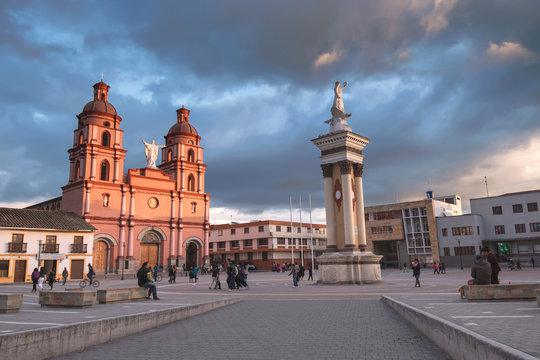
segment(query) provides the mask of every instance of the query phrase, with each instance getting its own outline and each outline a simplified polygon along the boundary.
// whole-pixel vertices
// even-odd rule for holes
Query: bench
[[[18,312],[22,304],[23,300],[23,294],[17,293],[0,293],[0,313],[9,313]]]
[[[42,306],[59,307],[78,307],[93,306],[96,302],[96,291],[43,291],[39,293],[39,302]]]
[[[132,288],[106,289],[97,291],[97,300],[100,304],[111,303],[109,302],[128,301],[146,299],[148,293],[148,289],[140,287],[136,287]]]
[[[540,283],[534,284],[510,284],[504,285],[500,284],[494,285],[464,285],[459,290],[461,298],[471,300],[512,300],[533,299],[537,298],[536,293],[540,288]]]

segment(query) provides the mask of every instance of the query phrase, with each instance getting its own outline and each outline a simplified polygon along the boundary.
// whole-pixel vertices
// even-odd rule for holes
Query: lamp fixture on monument
[[[336,81],[334,87],[334,99],[331,111],[332,118],[326,121],[330,126],[328,133],[311,140],[321,151],[321,165],[323,176],[327,231],[327,247],[325,252],[317,258],[320,270],[319,283],[369,283],[381,280],[380,260],[382,256],[375,255],[367,250],[362,179],[364,166],[364,159],[363,150],[368,145],[370,140],[363,136],[353,132],[347,121],[351,114],[345,112],[342,91],[347,86],[347,82],[341,83]]]

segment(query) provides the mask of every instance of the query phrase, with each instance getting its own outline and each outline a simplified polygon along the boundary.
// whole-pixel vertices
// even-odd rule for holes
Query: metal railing
[[[59,244],[41,244],[41,252],[44,253],[59,253]]]
[[[27,243],[19,242],[9,242],[8,245],[8,252],[17,253],[26,253],[27,251]]]
[[[87,253],[87,244],[75,244],[75,243],[70,245],[71,247],[71,253]]]

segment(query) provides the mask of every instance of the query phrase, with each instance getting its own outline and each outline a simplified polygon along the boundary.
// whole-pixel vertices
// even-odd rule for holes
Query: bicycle
[[[100,284],[98,280],[93,280],[91,284],[89,279],[83,279],[79,284],[80,288],[85,288],[86,286],[90,286],[90,285],[96,288],[100,286]]]

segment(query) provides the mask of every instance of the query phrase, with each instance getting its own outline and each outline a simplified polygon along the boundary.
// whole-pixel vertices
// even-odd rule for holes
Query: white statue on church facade
[[[351,115],[350,113],[346,113],[345,111],[342,93],[343,88],[347,87],[347,83],[346,81],[342,84],[338,81],[336,81],[334,87],[334,99],[331,111],[332,118],[326,121],[330,126],[330,133],[342,131],[352,131],[351,127],[348,125],[347,120]]]
[[[158,156],[159,150],[165,146],[163,145],[156,144],[155,140],[152,140],[152,143],[148,143],[143,140],[143,143],[145,147],[145,155],[147,160],[147,164],[146,167],[149,168],[156,168],[156,163]]]

